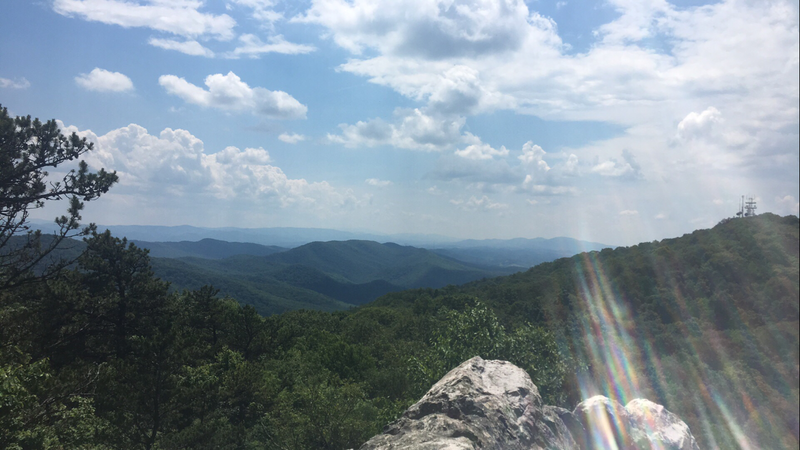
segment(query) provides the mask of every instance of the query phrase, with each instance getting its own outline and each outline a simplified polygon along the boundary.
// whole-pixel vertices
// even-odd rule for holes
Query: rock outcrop
[[[586,447],[592,449],[620,448],[627,449],[700,450],[688,427],[682,420],[662,406],[645,399],[634,399],[625,406],[604,396],[596,396],[582,402],[575,408],[574,415],[583,424]]]
[[[496,449],[517,450],[557,448],[562,449],[578,449],[575,441],[555,410],[545,408],[537,388],[525,371],[505,361],[486,361],[476,356],[455,368],[434,385],[422,399],[411,407],[396,421],[386,427],[384,433],[373,438],[360,447],[361,450],[417,449],[422,450],[439,450]]]
[[[601,396],[593,397],[579,404],[573,412],[562,408],[544,405],[536,387],[525,371],[505,361],[487,361],[475,356],[447,374],[397,420],[386,427],[383,433],[374,437],[361,446],[359,450],[456,450],[611,449],[698,450],[697,445],[686,424],[662,406],[643,399],[632,400],[625,408],[617,402]]]

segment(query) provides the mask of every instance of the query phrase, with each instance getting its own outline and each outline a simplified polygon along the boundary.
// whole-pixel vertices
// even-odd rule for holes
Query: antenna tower
[[[755,198],[751,196],[744,201],[744,217],[752,217],[756,215],[756,210],[757,208]]]

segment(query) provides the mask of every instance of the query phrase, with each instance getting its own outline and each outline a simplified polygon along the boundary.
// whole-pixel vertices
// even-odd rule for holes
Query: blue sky
[[[7,0],[0,8],[0,102],[14,114],[59,119],[65,132],[76,132],[96,143],[86,162],[119,172],[120,182],[107,196],[87,206],[83,219],[100,223],[260,227],[283,226],[320,227],[388,233],[433,233],[462,238],[571,237],[623,245],[673,236],[712,225],[735,213],[740,195],[756,195],[761,211],[798,215],[798,1],[671,2],[655,0],[562,1],[480,0],[239,0],[217,1],[181,0]],[[39,218],[55,217],[59,207],[36,211]]]

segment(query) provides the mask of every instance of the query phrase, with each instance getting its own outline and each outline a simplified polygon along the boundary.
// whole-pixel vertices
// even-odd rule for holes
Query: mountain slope
[[[298,309],[310,309],[324,311],[342,310],[371,301],[384,294],[403,289],[382,280],[359,284],[337,280],[315,269],[305,266],[269,262],[260,257],[239,255],[234,257],[218,260],[195,258],[151,258],[153,269],[157,276],[171,283],[176,290],[197,289],[205,285],[211,285],[220,290],[220,294],[234,298],[243,304],[253,305],[260,314],[267,315]]]
[[[266,258],[271,261],[292,264],[303,264],[354,283],[363,283],[376,280],[384,280],[394,284],[410,288],[417,287],[441,287],[450,284],[459,284],[481,278],[511,273],[517,269],[490,268],[464,263],[439,255],[427,250],[389,243],[385,244],[369,241],[349,241],[314,242],[284,252],[273,254]]]
[[[198,241],[156,242],[137,240],[130,241],[139,247],[149,249],[151,257],[175,258],[188,257],[194,257],[212,259],[220,259],[238,255],[265,256],[286,250],[286,248],[274,246],[268,246],[252,243],[220,241],[215,239],[206,238]]]
[[[469,240],[461,241],[431,250],[438,254],[467,263],[497,266],[509,266],[532,267],[541,263],[572,256],[581,252],[596,251],[614,247],[609,245],[561,237],[549,239],[540,238],[532,239],[526,239],[520,238],[504,240],[493,239],[485,240]]]
[[[409,288],[424,287],[435,288],[459,284],[512,272],[517,268],[485,268],[456,261],[423,249],[365,241],[332,241],[311,243],[297,248],[265,256],[238,255],[220,259],[206,259],[191,257],[175,259],[153,258],[153,266],[156,274],[179,289],[195,289],[210,283],[225,295],[232,296],[242,303],[254,305],[262,315],[303,308],[330,311],[367,303],[385,294]]]
[[[796,448],[799,401],[800,270],[798,264],[800,224],[797,217],[761,216],[725,221],[711,230],[699,230],[678,238],[577,255],[540,265],[521,273],[473,283],[446,291],[448,295],[469,294],[491,306],[506,324],[531,323],[545,325],[557,335],[564,352],[586,369],[572,380],[572,393],[613,395],[624,399],[639,396],[654,399],[685,419],[702,440],[701,447],[736,448],[749,438],[751,448]],[[431,294],[430,290],[384,295],[375,305],[423,308]]]

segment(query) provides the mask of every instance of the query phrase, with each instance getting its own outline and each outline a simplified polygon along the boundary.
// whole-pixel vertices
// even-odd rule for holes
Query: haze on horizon
[[[60,120],[64,132],[76,132],[96,143],[87,160],[93,168],[116,170],[121,180],[106,196],[87,205],[83,218],[100,224],[189,225],[204,227],[304,227],[367,231],[379,234],[436,234],[458,238],[566,237],[623,245],[675,236],[712,225],[736,212],[740,195],[756,195],[760,212],[797,215],[800,186],[800,93],[798,1],[682,1],[362,0],[230,0],[221,2],[148,0],[10,0],[0,7],[0,25],[6,37],[0,47],[0,103],[13,114]],[[51,219],[62,211],[48,208],[36,212],[37,219]]]

